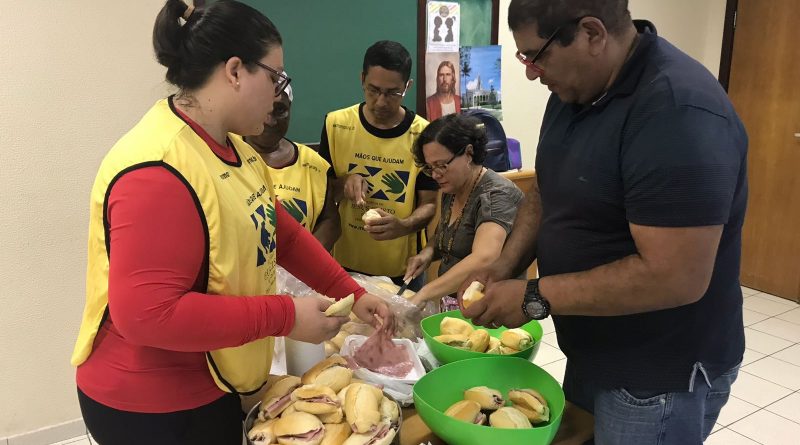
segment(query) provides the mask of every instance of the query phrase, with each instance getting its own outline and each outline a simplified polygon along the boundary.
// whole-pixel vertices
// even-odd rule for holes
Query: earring
[[[236,85],[237,87],[240,86],[240,83],[238,79],[236,82]]]

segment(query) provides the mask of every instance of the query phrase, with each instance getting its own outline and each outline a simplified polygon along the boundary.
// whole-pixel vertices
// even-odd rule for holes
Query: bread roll
[[[327,387],[333,390],[334,393],[339,391],[343,388],[351,383],[353,372],[348,366],[347,360],[337,354],[332,356],[319,362],[306,372],[302,377],[301,381],[304,385],[315,384]]]
[[[333,390],[327,387],[316,384],[311,384],[302,386],[294,391],[291,397],[294,402],[294,406],[296,410],[316,415],[333,413],[341,406],[338,398]]]
[[[324,423],[325,434],[320,445],[342,445],[352,433],[351,429],[347,423]]]
[[[471,400],[477,402],[483,410],[495,410],[505,405],[505,401],[500,391],[484,386],[479,386],[468,389],[464,393],[464,400]]]
[[[368,209],[362,216],[362,221],[366,224],[368,224],[377,219],[378,219],[382,218],[381,214],[375,209]]]
[[[466,321],[458,318],[450,317],[444,317],[440,324],[440,335],[460,335],[469,336],[474,331],[474,327]]]
[[[470,305],[484,297],[484,285],[477,281],[473,281],[464,292],[462,296],[462,303],[464,308],[468,308]]]
[[[512,407],[502,407],[490,415],[489,419],[491,427],[517,429],[532,428],[532,427],[526,416],[518,410]]]
[[[294,390],[302,385],[300,378],[295,376],[286,376],[271,385],[262,397],[258,415],[261,420],[271,419],[279,416],[283,410],[287,408],[292,403],[291,394]]]
[[[509,398],[512,402],[513,406],[523,413],[531,423],[536,424],[549,421],[550,411],[547,403],[545,399],[539,392],[532,389],[518,389],[509,391]]]
[[[445,411],[445,415],[468,423],[472,423],[480,425],[484,424],[486,420],[486,416],[481,412],[481,408],[478,402],[471,400],[462,400],[453,404]]]
[[[480,329],[476,329],[469,335],[468,340],[470,344],[470,350],[477,352],[485,352],[489,345],[490,335],[486,330]]]
[[[355,302],[354,297],[352,293],[346,297],[339,300],[332,304],[326,309],[325,314],[327,316],[337,316],[344,317],[349,315]]]
[[[285,445],[319,445],[324,435],[324,427],[321,421],[313,415],[302,412],[298,412],[288,416],[282,417],[274,423],[274,432],[277,437],[278,443]]]
[[[382,397],[382,392],[378,391],[380,395],[376,395],[375,388],[365,384],[356,384],[351,386],[346,390],[345,413],[346,419],[354,433],[366,433],[370,431],[380,423],[381,415],[379,409],[379,404]]]
[[[533,344],[533,337],[526,331],[519,328],[509,329],[501,333],[501,342],[504,346],[518,350],[525,350]]]
[[[274,425],[277,419],[268,419],[270,420],[262,421],[256,420],[252,427],[248,432],[247,436],[249,440],[253,442],[253,445],[268,445],[273,443],[276,439],[274,431]]]

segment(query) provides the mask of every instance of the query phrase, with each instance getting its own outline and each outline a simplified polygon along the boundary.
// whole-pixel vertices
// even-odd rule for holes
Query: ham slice
[[[267,415],[271,418],[277,417],[283,409],[284,409],[290,404],[291,400],[291,392],[277,400],[272,403],[265,408]]]
[[[305,402],[314,403],[321,403],[328,404],[336,406],[340,406],[340,403],[331,399],[327,396],[318,396],[314,397],[305,399],[299,399]]]
[[[310,431],[306,433],[294,435],[290,435],[280,436],[281,439],[296,439],[310,441],[320,438],[324,435],[324,428],[318,428],[318,429]]]
[[[400,378],[407,376],[413,368],[413,364],[407,350],[401,346],[395,344],[392,340],[391,331],[382,327],[371,336],[354,352],[353,357],[354,361],[360,366],[377,373],[393,377]]]

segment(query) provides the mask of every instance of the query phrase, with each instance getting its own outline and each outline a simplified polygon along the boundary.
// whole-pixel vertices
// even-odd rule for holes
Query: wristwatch
[[[550,314],[550,303],[540,294],[539,287],[539,278],[528,281],[522,305],[522,310],[524,314],[528,319],[541,320],[547,318]]]

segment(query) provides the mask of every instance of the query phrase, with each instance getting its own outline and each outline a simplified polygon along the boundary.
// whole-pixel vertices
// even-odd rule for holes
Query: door
[[[748,159],[749,199],[743,234],[741,281],[743,285],[796,301],[800,301],[800,50],[797,43],[797,28],[800,24],[800,0],[738,0],[730,76],[729,94],[747,130],[750,142]]]

